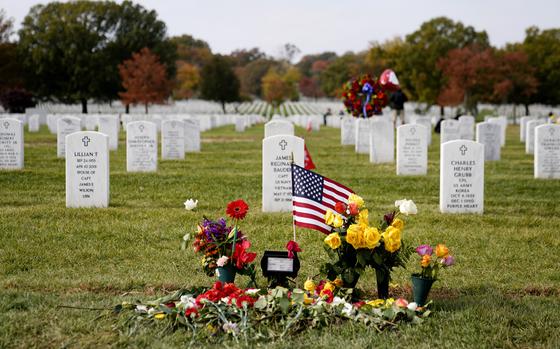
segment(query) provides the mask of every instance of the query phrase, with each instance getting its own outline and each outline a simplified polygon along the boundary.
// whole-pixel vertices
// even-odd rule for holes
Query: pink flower
[[[443,262],[446,266],[450,266],[454,264],[455,262],[454,256],[448,255],[447,256],[443,258]]]
[[[421,245],[416,248],[416,252],[421,256],[428,255],[432,255],[433,251],[433,249],[430,245],[424,244],[426,245]]]
[[[288,258],[293,259],[294,255],[294,252],[300,252],[302,251],[298,244],[295,241],[291,240],[287,243],[286,248],[288,252]]]
[[[407,308],[408,305],[408,301],[406,299],[400,298],[396,300],[395,303],[399,308]]]

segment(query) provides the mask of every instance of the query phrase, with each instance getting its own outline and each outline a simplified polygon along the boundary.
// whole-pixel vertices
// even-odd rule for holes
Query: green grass
[[[161,161],[156,174],[135,174],[126,172],[124,133],[117,150],[110,155],[111,202],[109,209],[65,209],[64,160],[56,158],[56,137],[43,128],[38,134],[25,134],[25,170],[0,174],[0,347],[37,348],[54,347],[185,347],[190,340],[183,331],[162,335],[159,328],[144,328],[132,333],[123,333],[116,316],[99,317],[100,311],[57,308],[61,305],[99,308],[110,307],[123,301],[148,300],[182,287],[211,284],[213,280],[204,275],[193,251],[179,251],[181,239],[186,232],[192,232],[204,213],[212,218],[223,215],[227,201],[244,198],[252,208],[241,228],[254,241],[253,250],[282,249],[291,236],[291,214],[261,214],[261,144],[263,126],[253,127],[241,135],[230,126],[203,133],[202,153],[188,154],[184,161]],[[356,155],[351,147],[340,147],[340,130],[328,128],[309,134],[299,127],[296,132],[305,138],[319,173],[349,186],[362,195],[370,206],[370,218],[390,209],[394,200],[404,198],[415,199],[420,213],[409,219],[403,236],[410,244],[446,242],[457,259],[457,265],[445,271],[432,290],[434,314],[421,326],[403,326],[397,331],[380,333],[352,324],[335,325],[321,330],[313,330],[281,342],[265,344],[271,347],[316,348],[320,347],[509,348],[560,348],[560,210],[559,205],[560,181],[533,179],[532,156],[525,155],[523,146],[518,140],[518,128],[511,125],[501,161],[486,164],[485,215],[446,215],[439,213],[439,138],[435,136],[430,150],[428,175],[421,177],[396,177],[394,164],[378,165],[369,164],[367,155]],[[320,232],[298,229],[298,238],[303,250],[299,283],[318,272],[320,264],[326,260]],[[393,294],[410,294],[410,273],[417,269],[412,261],[408,269],[395,271]],[[357,286],[367,291],[375,289],[374,275],[370,270]],[[182,203],[188,198],[200,199],[197,212],[185,212]]]

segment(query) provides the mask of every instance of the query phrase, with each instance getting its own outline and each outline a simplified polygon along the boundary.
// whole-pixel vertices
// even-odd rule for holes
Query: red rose
[[[248,211],[249,207],[246,202],[241,199],[230,202],[227,206],[226,211],[227,215],[234,219],[236,219],[240,220],[244,219]]]
[[[336,212],[341,214],[345,214],[346,210],[346,204],[345,204],[341,202],[337,202],[335,205],[335,210]]]
[[[356,203],[350,203],[349,206],[350,215],[356,216],[359,212],[359,209]]]
[[[287,243],[286,248],[288,252],[288,258],[293,259],[294,255],[294,252],[300,252],[302,251],[298,244],[295,241],[291,240]]]

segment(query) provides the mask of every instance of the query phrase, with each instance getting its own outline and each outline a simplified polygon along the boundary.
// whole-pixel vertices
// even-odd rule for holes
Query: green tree
[[[478,32],[471,26],[465,26],[460,22],[455,22],[445,17],[438,17],[426,22],[416,31],[406,36],[405,43],[394,70],[399,73],[400,84],[409,92],[411,98],[432,105],[437,104],[437,99],[445,85],[445,81],[441,70],[437,66],[438,60],[446,55],[450,50],[464,47],[471,44],[476,44],[483,49],[489,46],[488,37],[485,31]]]
[[[550,29],[541,31],[535,27],[531,27],[526,30],[526,36],[521,48],[525,51],[528,56],[529,65],[535,68],[535,75],[539,84],[537,93],[533,95],[531,102],[553,105],[560,105],[560,29]]]
[[[174,64],[176,52],[174,45],[166,39],[166,25],[157,19],[157,14],[129,1],[124,1],[121,5],[111,2],[100,2],[78,1],[65,3],[54,2],[44,5],[34,5],[26,17],[19,32],[20,39],[19,50],[28,74],[28,81],[32,90],[39,96],[46,99],[54,99],[67,103],[81,102],[83,113],[87,113],[87,103],[88,99],[109,100],[118,98],[118,92],[122,90],[117,65],[144,47],[148,47],[159,56],[162,62],[168,66],[168,74],[172,75],[175,68]]]
[[[225,103],[231,102],[235,102],[240,100],[239,92],[240,84],[239,80],[233,70],[230,61],[226,57],[219,55],[215,55],[210,62],[209,62],[202,68],[200,88],[201,96],[204,99],[220,102],[224,113],[226,112],[225,107]]]
[[[332,97],[338,96],[340,94],[343,84],[351,78],[367,71],[368,69],[365,63],[365,53],[356,54],[351,52],[349,52],[334,60],[320,75],[320,81],[321,87],[325,94]]]

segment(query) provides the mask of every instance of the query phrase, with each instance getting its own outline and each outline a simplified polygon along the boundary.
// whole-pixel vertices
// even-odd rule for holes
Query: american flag
[[[330,233],[332,228],[325,223],[324,218],[327,208],[334,211],[336,202],[342,202],[348,205],[348,196],[354,192],[350,189],[334,181],[294,164],[292,164],[292,190],[293,212],[294,224],[297,226],[321,231],[326,234]]]

